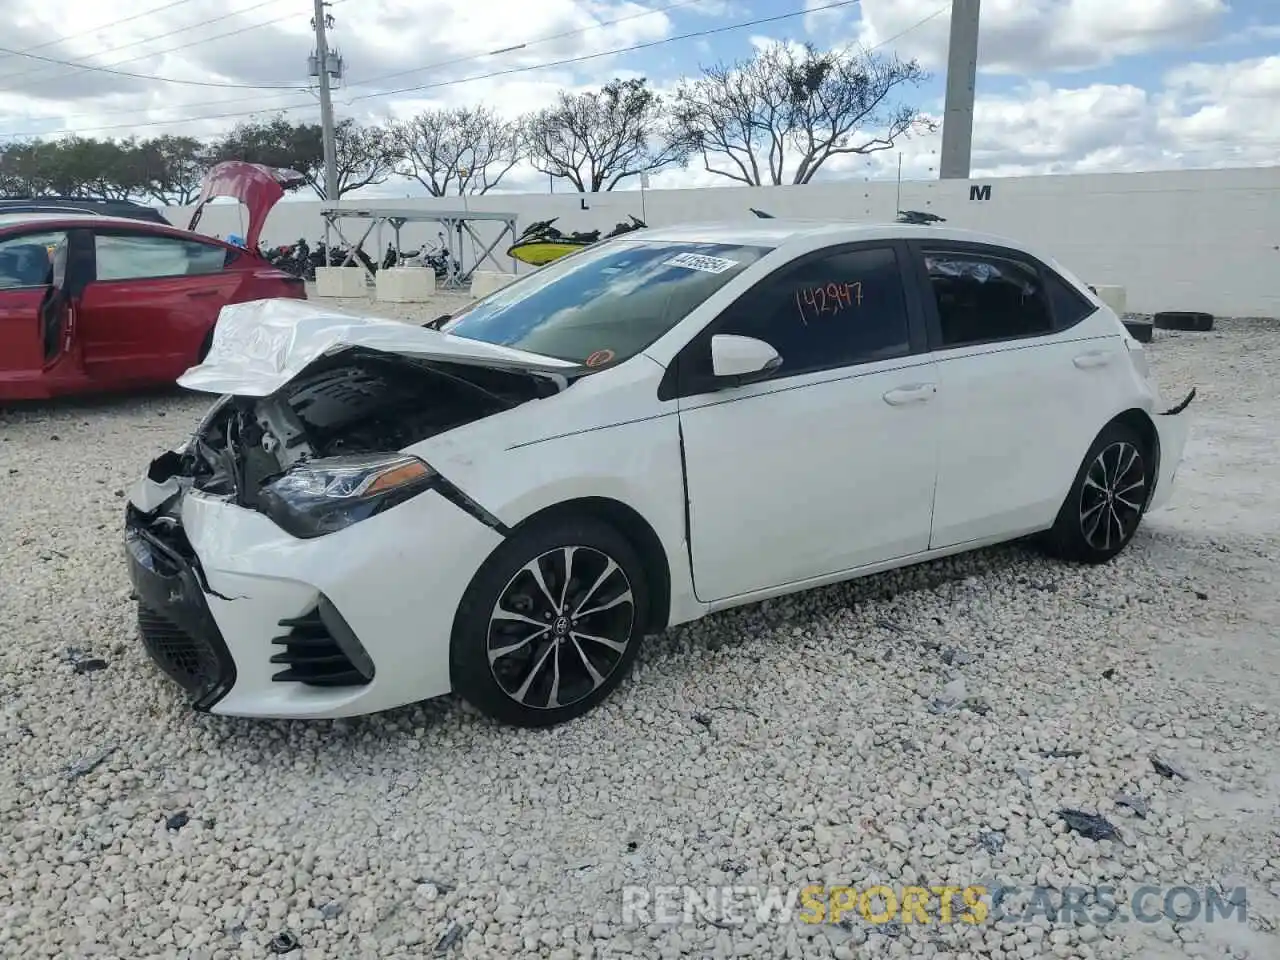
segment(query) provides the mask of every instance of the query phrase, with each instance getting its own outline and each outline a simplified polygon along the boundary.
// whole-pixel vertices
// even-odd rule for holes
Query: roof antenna
[[[774,216],[758,209],[754,208],[748,208],[756,217],[763,219],[773,219]]]

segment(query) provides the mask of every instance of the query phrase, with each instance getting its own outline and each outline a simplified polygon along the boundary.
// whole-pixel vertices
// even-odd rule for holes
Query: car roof
[[[817,239],[827,239],[832,243],[901,239],[926,239],[976,242],[1026,250],[1025,245],[1010,238],[950,227],[896,223],[869,223],[849,221],[788,219],[766,219],[690,224],[652,228],[620,236],[619,240],[757,245],[779,247],[794,242]]]
[[[72,210],[55,212],[31,212],[6,214],[0,211],[0,229],[32,223],[51,223],[63,221],[69,221],[81,224],[87,220],[95,224],[120,225],[145,225],[159,227],[165,226],[156,222],[127,217],[120,217],[89,213]]]

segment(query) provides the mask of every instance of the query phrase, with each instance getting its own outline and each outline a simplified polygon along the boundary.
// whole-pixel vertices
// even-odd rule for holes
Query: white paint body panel
[[[927,358],[915,357],[754,385],[682,401],[680,419],[685,438],[694,576],[699,599],[712,602],[923,551],[928,547],[938,440],[936,413],[928,402],[893,406],[883,398],[891,391],[935,383],[934,366]]]
[[[647,238],[769,243],[778,248],[736,277],[641,354],[597,372],[559,392],[406,447],[508,528],[564,502],[598,497],[628,506],[649,525],[662,545],[669,571],[672,625],[735,605],[977,547],[1050,527],[1093,436],[1117,413],[1136,408],[1153,416],[1161,439],[1160,474],[1152,507],[1166,502],[1186,437],[1186,415],[1159,416],[1159,398],[1134,364],[1141,351],[1104,304],[1080,325],[1053,337],[930,353],[747,385],[680,399],[659,400],[659,387],[674,356],[717,315],[769,273],[798,256],[836,243],[914,237],[1017,244],[955,231],[894,225],[875,229],[761,221],[751,224],[648,232]],[[236,661],[238,680],[214,712],[277,717],[343,716],[379,710],[449,692],[449,643],[456,608],[473,575],[505,535],[431,491],[337,533],[309,540],[295,540],[262,515],[204,495],[187,495],[181,520],[209,581],[209,604]],[[288,307],[250,305],[222,316],[209,361],[183,378],[193,389],[261,396],[277,389],[319,356],[350,347],[531,369],[554,380],[565,363],[388,321],[353,318],[293,300]],[[304,613],[321,592],[330,598],[372,656],[378,672],[370,685],[352,690],[326,690],[272,682],[269,659],[279,620]],[[142,510],[164,498],[159,485],[143,479],[130,498]],[[270,336],[254,338],[254,319],[267,317]]]

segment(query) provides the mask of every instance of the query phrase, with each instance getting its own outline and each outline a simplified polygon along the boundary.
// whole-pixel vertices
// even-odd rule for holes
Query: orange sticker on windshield
[[[611,362],[615,358],[615,354],[612,350],[603,349],[592,353],[585,359],[585,365],[589,367],[597,367]]]

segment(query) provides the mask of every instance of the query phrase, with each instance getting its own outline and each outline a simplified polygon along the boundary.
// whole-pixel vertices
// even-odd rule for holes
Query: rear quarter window
[[[1074,326],[1097,310],[1095,306],[1063,278],[1047,267],[1042,267],[1055,330],[1064,330]]]

